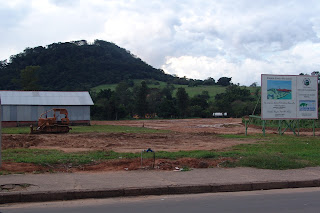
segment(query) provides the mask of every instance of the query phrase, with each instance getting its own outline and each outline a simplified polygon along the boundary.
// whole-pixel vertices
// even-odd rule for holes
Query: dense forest
[[[44,47],[27,48],[21,53],[11,56],[9,62],[5,61],[1,61],[0,68],[1,77],[0,82],[0,89],[14,90],[88,90],[93,87],[103,84],[114,83],[118,83],[123,80],[132,79],[154,79],[167,82],[174,79],[172,75],[165,74],[162,70],[156,69],[147,64],[126,50],[112,43],[100,40],[95,40],[93,44],[89,44],[84,40],[80,41],[61,43],[54,43]]]

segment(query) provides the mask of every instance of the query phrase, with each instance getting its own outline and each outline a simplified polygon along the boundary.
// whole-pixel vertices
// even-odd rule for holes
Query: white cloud
[[[264,0],[255,1],[247,0],[231,0],[217,1],[197,0],[175,1],[147,0],[32,0],[28,1],[18,0],[0,0],[0,31],[1,35],[0,52],[1,60],[18,53],[27,47],[43,46],[56,42],[61,42],[85,39],[91,41],[95,39],[100,39],[112,42],[128,50],[156,68],[162,68],[167,72],[190,78],[204,79],[210,77],[217,79],[223,76],[232,77],[233,83],[248,84],[260,81],[260,73],[298,74],[301,72],[308,73],[319,69],[318,59],[320,55],[319,49],[320,25],[320,5],[317,0],[300,1]]]
[[[209,57],[203,56],[199,57],[189,56],[173,57],[167,58],[166,63],[162,67],[162,69],[171,74],[175,74],[179,76],[186,76],[189,78],[204,79],[208,77],[211,77],[217,80],[221,77],[232,77],[232,83],[239,83],[243,85],[249,85],[254,82],[260,82],[260,78],[261,74],[288,74],[311,73],[312,71],[319,70],[320,64],[318,58],[320,54],[320,43],[315,44],[311,42],[303,42],[288,50],[278,52],[270,56],[265,57],[266,60],[259,60],[251,58],[236,61],[234,60],[228,60],[227,57],[219,55],[215,57]]]

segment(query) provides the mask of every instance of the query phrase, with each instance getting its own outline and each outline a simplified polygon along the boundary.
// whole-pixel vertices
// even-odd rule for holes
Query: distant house
[[[88,92],[68,92],[46,91],[0,91],[0,95],[2,108],[1,117],[3,127],[11,127],[28,125],[32,124],[36,124],[40,115],[45,112],[53,108],[66,108],[68,111],[69,118],[72,125],[79,124],[90,125],[90,107],[94,104]]]

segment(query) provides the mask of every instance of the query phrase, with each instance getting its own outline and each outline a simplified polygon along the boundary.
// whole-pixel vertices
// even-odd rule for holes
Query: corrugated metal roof
[[[81,92],[74,92],[42,91],[0,91],[1,103],[3,105],[66,105],[70,106],[75,105],[92,105],[94,104],[88,92],[87,91]]]

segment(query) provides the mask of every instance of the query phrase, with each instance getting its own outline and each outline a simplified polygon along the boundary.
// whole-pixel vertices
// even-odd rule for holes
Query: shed
[[[43,113],[53,108],[66,108],[68,111],[69,118],[72,125],[79,124],[83,124],[90,125],[90,108],[93,104],[90,94],[86,91],[72,92],[48,91],[0,91],[1,102],[2,108],[2,123],[4,127],[13,126],[17,126],[28,125],[37,123],[39,116]]]

